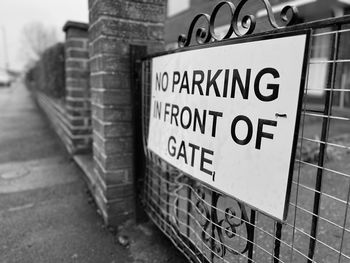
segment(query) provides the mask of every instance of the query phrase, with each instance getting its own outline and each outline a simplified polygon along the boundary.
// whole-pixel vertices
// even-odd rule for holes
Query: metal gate
[[[161,159],[147,149],[148,127],[149,122],[151,79],[151,59],[144,59],[142,66],[143,111],[143,136],[145,153],[147,162],[142,197],[145,210],[151,219],[169,238],[180,251],[192,262],[350,262],[350,213],[349,208],[350,184],[350,16],[326,20],[269,31],[276,33],[308,28],[312,29],[312,42],[307,79],[307,85],[303,100],[301,120],[287,221],[283,224],[195,180],[189,175],[183,173]],[[216,40],[214,34],[209,35],[202,30],[197,34],[199,42],[205,46]],[[224,4],[220,3],[214,10],[211,17],[207,15],[206,19],[212,28],[218,11]],[[232,22],[237,24],[239,9],[232,12]],[[179,41],[187,46],[186,40],[182,37]],[[267,9],[273,27],[274,19]],[[193,21],[190,32],[195,28]],[[247,35],[252,32],[248,28]]]

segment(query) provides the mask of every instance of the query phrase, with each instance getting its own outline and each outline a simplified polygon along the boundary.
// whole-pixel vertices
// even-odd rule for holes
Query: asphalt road
[[[47,121],[35,104],[29,92],[20,84],[16,84],[9,88],[0,88],[0,262],[4,263],[9,262],[85,262],[132,262],[129,250],[115,243],[116,238],[104,226],[101,218],[96,212],[96,208],[88,202],[89,198],[86,191],[81,172],[73,162],[68,157],[58,139],[49,126]]]

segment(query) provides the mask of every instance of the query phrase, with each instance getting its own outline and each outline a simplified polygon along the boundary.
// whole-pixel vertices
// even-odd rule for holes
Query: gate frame
[[[160,52],[142,57],[142,62],[145,62],[155,57],[170,54],[192,50],[207,48],[217,46],[248,42],[252,39],[257,38],[263,38],[275,34],[289,34],[297,31],[306,30],[314,30],[327,27],[333,27],[335,31],[339,31],[342,25],[350,23],[350,15],[347,16],[327,19],[294,25],[283,28],[273,29],[269,31],[248,35],[239,36],[239,39],[224,39],[213,42],[203,43],[193,46],[186,46],[175,50]],[[310,236],[309,251],[307,257],[307,262],[311,263],[313,260],[317,238],[317,230],[318,224],[321,194],[322,180],[324,169],[325,153],[326,153],[330,120],[329,118],[323,118],[322,125],[322,132],[320,140],[326,143],[320,143],[318,163],[315,190],[311,231]],[[323,106],[323,111],[313,111],[316,113],[323,114],[328,117],[331,115],[332,107],[333,92],[335,80],[335,63],[330,63],[330,67],[329,71],[331,78],[330,82],[331,86],[325,93],[326,102]],[[248,249],[248,263],[253,262],[254,240],[254,232],[256,216],[256,211],[252,208],[248,225],[253,229],[251,233],[247,233]],[[274,262],[279,262],[280,249],[283,223],[275,222],[275,238],[273,253]],[[150,116],[142,109],[142,125],[144,151],[147,163],[149,160],[149,153],[147,147],[145,132],[145,128],[148,124],[145,123],[146,116]],[[165,230],[161,229],[171,240],[180,251],[187,249],[186,255],[192,262],[193,258],[189,255],[195,253],[200,255],[200,251],[191,251],[191,240],[185,240],[184,242],[189,244],[187,248],[179,248],[179,244],[174,241]],[[336,38],[332,47],[332,60],[336,60],[338,56],[339,46],[339,34],[336,34]],[[145,104],[146,91],[144,87],[145,78],[142,74],[142,89],[143,109]],[[214,208],[218,198],[214,190],[212,197],[212,204]],[[150,215],[150,219],[159,227],[158,223]],[[209,262],[203,254],[202,256],[203,262]],[[211,262],[213,262],[215,256],[212,251]],[[164,175],[168,178],[171,174],[167,173]],[[218,10],[214,9],[213,14],[216,14]],[[192,208],[189,204],[187,212]],[[145,196],[141,199],[145,202]],[[309,57],[312,51],[309,50]],[[300,109],[298,114],[302,114]],[[214,243],[213,237],[210,237]],[[190,190],[187,194],[191,194]],[[215,190],[212,186],[209,187]]]

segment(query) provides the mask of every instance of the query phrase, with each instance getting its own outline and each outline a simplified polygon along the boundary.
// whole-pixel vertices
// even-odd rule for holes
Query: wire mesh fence
[[[348,17],[304,25],[297,28],[313,28],[312,41],[306,87],[303,101],[302,114],[292,184],[288,215],[287,221],[282,224],[242,203],[199,182],[173,167],[147,149],[147,145],[151,89],[151,60],[143,60],[142,71],[143,105],[143,136],[147,163],[142,198],[147,213],[151,219],[169,238],[180,251],[192,262],[342,262],[350,262],[350,213],[349,209],[350,187],[350,51],[348,47],[350,40],[350,23]]]

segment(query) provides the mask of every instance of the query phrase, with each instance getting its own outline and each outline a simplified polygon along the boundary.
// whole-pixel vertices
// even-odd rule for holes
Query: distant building
[[[189,26],[194,16],[200,13],[205,13],[210,14],[217,3],[221,2],[221,0],[168,0],[168,6],[167,19],[165,25],[165,41],[168,47],[169,48],[173,48],[177,42],[178,35],[182,33],[186,34]],[[338,17],[350,13],[350,0],[270,0],[271,5],[277,19],[278,19],[278,15],[284,6],[289,5],[296,6],[299,12],[300,22],[308,22],[333,17]],[[248,1],[241,13],[255,15],[258,20],[257,25],[256,32],[265,31],[269,28],[266,16],[266,9],[265,9],[262,1]],[[229,21],[223,7],[222,15],[218,15],[216,20],[217,34],[223,33],[227,30]],[[234,4],[239,2],[239,0],[231,0]]]
[[[178,47],[177,39],[180,34],[187,34],[188,29],[194,17],[200,13],[212,14],[213,7],[222,0],[168,0],[168,7],[167,18],[165,24],[165,41],[167,50],[174,49]],[[278,20],[280,12],[284,6],[288,5],[297,6],[299,13],[299,23],[304,23],[334,17],[339,17],[350,14],[350,0],[270,0],[277,22],[282,23]],[[320,62],[330,60],[332,41],[332,35],[315,38],[311,52],[311,63],[309,68],[308,91],[310,102],[319,103],[324,103],[324,97],[329,71],[329,63],[322,63]],[[255,15],[257,22],[255,32],[263,32],[271,29],[266,15],[267,13],[262,1],[255,1],[248,1],[241,12],[242,15]],[[215,23],[215,33],[222,36],[228,31],[230,15],[224,6],[217,16]],[[336,82],[337,88],[346,90],[350,89],[350,68],[349,63],[345,63],[338,71]],[[350,109],[350,92],[334,92],[333,102],[339,109]],[[344,35],[339,47],[342,57],[350,58],[350,50],[346,47],[350,42],[350,33]],[[203,21],[199,21],[195,28],[202,27],[207,28]],[[233,4],[237,4],[239,0],[232,0]]]

